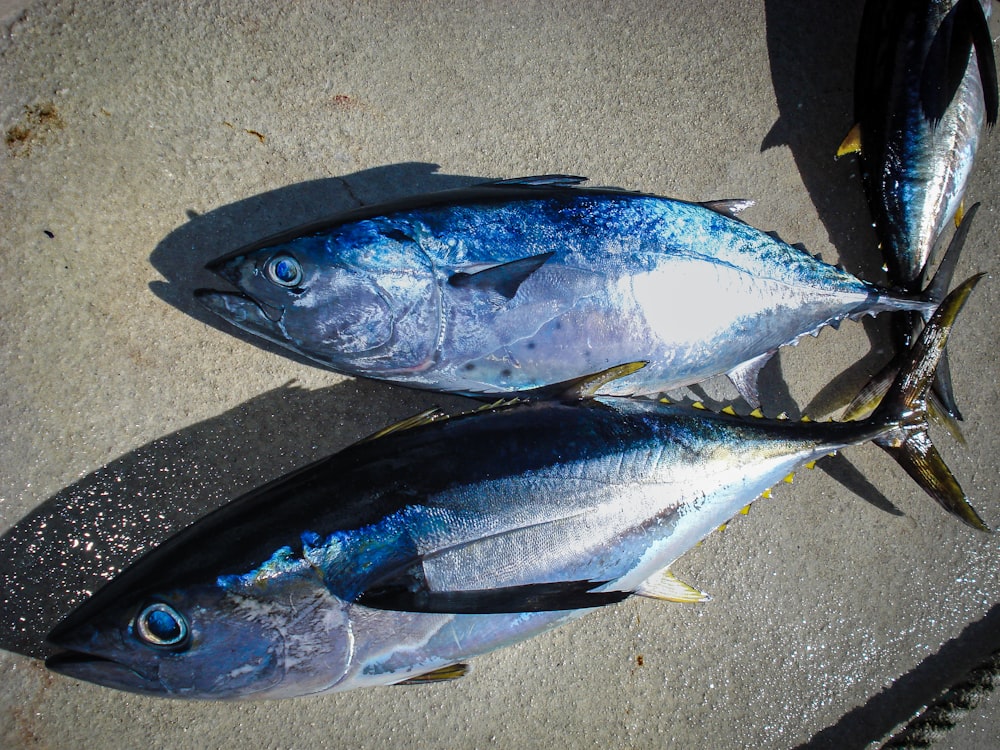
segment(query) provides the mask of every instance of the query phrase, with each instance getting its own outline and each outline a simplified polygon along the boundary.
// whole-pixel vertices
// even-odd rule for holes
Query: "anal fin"
[[[635,594],[649,598],[680,603],[692,603],[709,601],[712,597],[704,592],[689,585],[679,579],[667,569],[653,575],[645,581],[635,590]]]
[[[767,363],[773,355],[773,351],[765,353],[738,365],[726,374],[734,385],[742,398],[752,407],[759,407],[760,403],[757,384],[760,371]]]

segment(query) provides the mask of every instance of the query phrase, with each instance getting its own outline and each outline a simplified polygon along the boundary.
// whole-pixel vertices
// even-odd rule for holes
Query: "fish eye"
[[[136,627],[141,639],[151,645],[164,647],[174,647],[183,645],[187,640],[189,632],[188,624],[183,616],[170,606],[164,603],[157,602],[148,605],[142,609],[136,618]]]
[[[283,253],[271,257],[266,263],[264,268],[267,278],[274,283],[284,287],[294,287],[299,285],[303,278],[303,272],[300,263],[292,256]]]

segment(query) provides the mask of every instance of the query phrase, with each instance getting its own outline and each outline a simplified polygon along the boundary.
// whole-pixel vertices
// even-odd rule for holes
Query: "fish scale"
[[[986,529],[928,439],[924,397],[954,318],[977,278],[959,287],[928,322],[900,375],[873,416],[860,423],[805,423],[713,412],[651,400],[607,396],[578,400],[630,367],[565,386],[564,399],[503,404],[447,419],[431,413],[412,419],[235,500],[152,551],[66,618],[48,637],[65,652],[48,660],[49,667],[68,675],[133,692],[199,699],[284,697],[427,678],[431,680],[458,677],[466,660],[537,634],[593,609],[636,594],[677,601],[702,601],[705,596],[668,575],[667,566],[793,470],[835,450],[871,440],[891,454],[934,499],[975,528]]]
[[[548,176],[506,181],[414,198],[399,204],[366,208],[244,248],[210,263],[208,267],[240,291],[199,290],[195,295],[211,310],[238,327],[341,373],[385,380],[418,388],[483,397],[543,395],[557,384],[630,362],[647,361],[647,367],[605,385],[600,395],[652,395],[727,373],[748,402],[757,405],[756,374],[776,350],[839,320],[890,310],[930,310],[935,302],[878,288],[744,223],[731,215],[747,202],[727,201],[699,204],[613,189],[575,187],[582,178]]]

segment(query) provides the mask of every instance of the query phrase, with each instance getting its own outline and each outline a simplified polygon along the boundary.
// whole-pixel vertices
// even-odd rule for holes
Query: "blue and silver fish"
[[[947,299],[913,347],[911,360],[878,410],[866,422],[809,424],[720,414],[648,400],[599,397],[578,402],[538,401],[490,408],[454,418],[423,417],[388,430],[248,494],[203,519],[153,551],[82,605],[50,634],[50,641],[66,651],[49,659],[48,666],[63,674],[127,691],[190,699],[275,698],[462,675],[467,659],[539,634],[593,608],[636,594],[669,600],[698,601],[705,596],[665,572],[671,562],[798,466],[845,447],[871,440],[891,454],[936,500],[972,526],[986,528],[927,437],[923,395],[952,322],[977,279],[971,279]],[[599,387],[599,377],[582,387]]]
[[[869,0],[866,4],[860,32],[855,74],[855,125],[837,154],[860,152],[864,188],[891,283],[912,293],[922,286],[930,258],[949,221],[961,219],[963,198],[984,124],[995,125],[998,112],[997,72],[987,20],[993,0]],[[844,418],[859,416],[886,390],[899,364],[892,361],[848,407]],[[945,414],[961,418],[952,391],[946,359],[938,370],[939,382],[935,389]],[[909,314],[897,319],[894,334],[900,352],[905,352],[918,325],[917,315]]]
[[[522,394],[634,361],[647,361],[646,368],[605,386],[600,395],[654,394],[727,372],[747,402],[757,405],[757,373],[776,349],[842,320],[890,310],[927,310],[934,305],[917,295],[901,295],[878,288],[750,226],[731,215],[747,203],[733,200],[699,204],[613,189],[578,189],[579,177],[545,176],[505,181],[423,196],[388,206],[362,208],[318,225],[260,242],[213,261],[208,267],[239,289],[239,293],[199,290],[196,294],[207,307],[236,326],[337,371],[427,389],[479,396]]]
[[[913,291],[920,287],[925,268],[942,231],[959,210],[985,121],[991,126],[996,123],[998,111],[997,73],[987,20],[992,0],[869,0],[866,4],[860,33],[855,74],[855,126],[838,153],[860,152],[864,187],[892,283]]]

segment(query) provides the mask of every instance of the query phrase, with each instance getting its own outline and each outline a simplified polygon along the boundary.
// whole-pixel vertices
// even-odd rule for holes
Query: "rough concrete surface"
[[[1000,550],[996,536],[977,533],[942,513],[885,454],[870,445],[852,449],[825,470],[805,472],[675,564],[675,572],[715,597],[695,607],[632,599],[524,644],[478,659],[473,674],[449,685],[387,688],[281,702],[195,703],[146,699],[47,674],[43,636],[58,619],[143,550],[240,492],[433,404],[460,409],[466,402],[336,376],[264,349],[208,317],[191,299],[191,289],[210,283],[202,263],[251,240],[353,206],[493,178],[556,172],[687,199],[754,198],[746,220],[878,281],[880,266],[854,159],[832,157],[851,120],[853,55],[863,1],[462,3],[41,0],[33,5],[0,3],[0,123],[6,135],[0,156],[0,407],[5,435],[0,445],[0,745],[13,748],[570,747],[852,748],[877,742],[1000,645]],[[987,522],[1000,526],[996,361],[1000,283],[990,277],[974,292],[949,345],[967,445],[936,433],[942,452]],[[767,412],[820,412],[840,404],[889,356],[888,321],[848,324],[782,352],[761,383]],[[995,134],[986,137],[967,196],[983,202],[957,275],[996,270],[1000,168]],[[994,695],[939,744],[962,750],[996,747],[998,703]],[[901,516],[867,503],[875,490],[892,501]],[[851,465],[871,486],[847,489]]]

